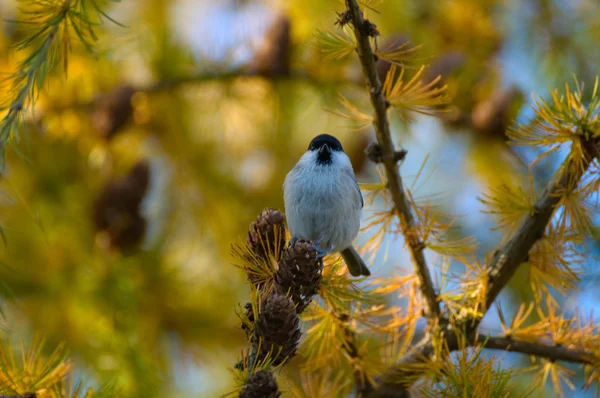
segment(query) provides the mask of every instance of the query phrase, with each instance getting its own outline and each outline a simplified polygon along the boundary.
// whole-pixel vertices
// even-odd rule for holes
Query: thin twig
[[[26,394],[12,395],[1,395],[0,393],[0,398],[36,398],[36,394],[34,393],[24,393]]]
[[[548,345],[549,344],[520,341],[502,336],[489,337],[481,335],[476,338],[476,343],[481,345],[486,348],[491,349],[495,349],[537,356],[553,360],[564,361],[573,363],[586,364],[590,365],[594,363],[594,358],[590,353],[580,349],[572,348],[568,348],[564,346]]]
[[[209,82],[228,81],[247,78],[262,78],[273,81],[283,81],[304,82],[321,88],[325,85],[352,85],[357,83],[348,79],[330,80],[332,79],[323,80],[318,77],[304,71],[294,71],[287,75],[271,75],[249,71],[245,68],[226,71],[213,72],[205,71],[199,73],[181,76],[169,79],[162,80],[145,85],[134,86],[132,91],[143,93],[155,93],[164,92],[184,86]],[[78,102],[62,105],[50,106],[44,112],[51,113],[55,113],[70,110],[91,110],[107,96],[109,96],[113,93],[107,93],[96,97],[88,101]]]
[[[425,314],[431,321],[441,317],[440,308],[428,266],[423,253],[424,246],[416,232],[416,221],[412,212],[408,196],[405,191],[402,179],[398,169],[396,151],[391,136],[389,122],[387,116],[388,103],[382,91],[382,84],[377,74],[374,54],[371,45],[369,36],[374,33],[373,24],[366,20],[356,0],[346,0],[347,11],[351,16],[353,28],[357,43],[357,50],[369,90],[370,98],[375,111],[374,124],[381,153],[381,162],[384,166],[390,191],[408,249],[415,272],[419,280],[420,289],[425,302]]]

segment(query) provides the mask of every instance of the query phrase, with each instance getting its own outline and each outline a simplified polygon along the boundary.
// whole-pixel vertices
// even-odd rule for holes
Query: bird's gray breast
[[[294,168],[288,175],[284,184],[284,197],[288,227],[293,237],[314,240],[320,240],[322,249],[343,250],[351,245],[359,230],[360,224],[361,197],[353,176],[345,170],[324,166],[316,166],[309,168]]]

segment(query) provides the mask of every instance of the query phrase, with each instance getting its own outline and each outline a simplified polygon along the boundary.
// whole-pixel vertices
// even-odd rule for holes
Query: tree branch
[[[494,349],[536,356],[552,360],[588,365],[595,364],[597,360],[591,353],[579,348],[570,348],[563,346],[551,345],[540,342],[533,342],[519,341],[503,336],[490,336],[478,335],[466,341],[469,346],[480,345],[488,349]],[[398,365],[385,374],[378,380],[379,384],[374,390],[369,391],[368,398],[401,398],[408,397],[407,392],[412,380],[418,377],[417,371],[411,369],[411,365],[424,362],[434,354],[434,347],[430,338],[426,337],[417,345],[411,353],[402,358]],[[459,340],[454,332],[446,328],[445,333],[445,341],[450,352],[460,349]]]
[[[596,155],[597,142],[582,139],[582,143],[584,159],[581,166],[574,164],[574,156],[569,156],[554,175],[535,205],[535,213],[527,216],[513,238],[503,246],[495,251],[488,265],[488,287],[485,310],[489,309],[494,301],[516,271],[521,263],[525,261],[533,245],[542,237],[547,226],[561,197],[561,192],[574,189],[579,182],[582,176],[588,168]],[[472,326],[477,327],[479,320]]]
[[[34,393],[24,393],[26,394],[14,395],[1,395],[0,393],[0,398],[36,398],[36,394]]]
[[[516,271],[519,265],[523,263],[532,247],[542,236],[560,199],[561,190],[575,188],[597,154],[598,141],[582,140],[582,146],[584,150],[584,161],[582,165],[575,167],[573,158],[569,156],[564,162],[548,184],[535,206],[536,210],[535,214],[527,216],[512,239],[496,251],[488,265],[489,286],[486,298],[486,307],[483,312],[487,312],[495,299]],[[380,378],[379,384],[369,397],[385,398],[390,397],[404,397],[409,383],[399,384],[399,380],[411,378],[411,372],[406,370],[412,364],[424,361],[433,354],[433,346],[431,341],[428,337],[422,344],[399,361],[396,365]],[[521,342],[517,343],[513,342],[512,351],[527,353],[548,357],[545,353],[552,353],[558,357],[553,359],[589,364],[582,352],[570,351],[564,347],[548,346],[532,343]],[[458,349],[457,339],[454,333],[447,326],[444,330],[445,340],[450,351]],[[499,348],[509,349],[507,341],[500,339],[493,339],[486,347],[494,349]],[[467,320],[467,335],[473,335],[482,319]],[[471,338],[470,343],[481,342],[479,338],[475,339]],[[579,359],[574,361],[570,359]]]
[[[387,112],[389,104],[384,96],[381,82],[378,77],[375,66],[375,58],[369,38],[378,34],[376,27],[365,18],[356,0],[346,0],[347,11],[340,16],[339,24],[352,22],[357,44],[357,50],[369,90],[370,98],[375,111],[374,124],[378,141],[377,158],[384,166],[395,209],[400,219],[402,231],[408,246],[413,266],[420,283],[421,293],[426,303],[425,313],[430,322],[444,321],[423,252],[423,246],[415,232],[415,221],[398,169],[396,151],[392,142]],[[598,143],[579,137],[583,148],[583,163],[578,159],[573,151],[554,175],[535,205],[535,212],[527,216],[512,239],[495,251],[487,265],[488,288],[485,298],[484,315],[521,264],[526,261],[529,251],[543,235],[563,192],[574,189],[599,151]],[[435,354],[435,347],[431,336],[427,336],[416,347],[385,374],[378,378],[377,385],[369,392],[368,397],[406,397],[410,386],[423,371],[422,367],[414,366],[425,362]],[[526,353],[561,360],[589,364],[590,359],[586,353],[561,347],[543,345],[538,343],[515,342],[495,337],[485,340],[486,347]],[[441,344],[451,351],[459,349],[457,330],[466,330],[467,344],[473,345],[484,342],[475,332],[482,318],[461,320],[451,327],[440,322],[440,332],[444,340]]]
[[[341,78],[337,80],[323,80],[304,71],[293,71],[286,75],[282,75],[276,74],[272,75],[250,71],[244,68],[226,71],[210,72],[204,71],[200,73],[181,76],[174,78],[162,80],[146,85],[140,85],[133,87],[134,92],[151,93],[161,92],[187,85],[204,83],[211,81],[230,81],[243,78],[262,78],[273,81],[294,81],[305,82],[316,87],[322,87],[328,84],[333,86],[346,84],[353,85],[358,84],[354,81]],[[92,100],[63,105],[50,105],[46,112],[59,112],[72,109],[77,110],[92,110],[98,103],[102,102],[103,98],[113,93],[109,92],[98,96]]]
[[[373,24],[364,18],[361,10],[356,0],[346,0],[347,12],[351,19],[357,43],[357,50],[369,91],[371,102],[375,111],[374,124],[381,155],[380,159],[385,168],[388,184],[388,188],[391,193],[396,213],[400,220],[401,227],[410,255],[412,264],[419,281],[420,290],[425,302],[425,315],[431,320],[441,317],[440,308],[428,266],[423,253],[424,246],[415,232],[416,221],[412,213],[409,200],[404,188],[402,179],[398,169],[396,151],[392,140],[387,113],[388,103],[382,91],[382,84],[377,74],[374,55],[371,45],[369,35],[373,35],[377,31]]]
[[[532,355],[549,359],[589,365],[594,364],[594,357],[590,353],[580,349],[573,348],[569,348],[562,346],[550,345],[542,343],[536,343],[514,340],[510,338],[502,336],[489,337],[481,335],[476,338],[476,343],[480,344],[484,347],[490,349],[495,349]]]

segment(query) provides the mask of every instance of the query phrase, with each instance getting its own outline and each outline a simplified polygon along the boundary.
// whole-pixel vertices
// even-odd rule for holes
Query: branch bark
[[[146,85],[140,85],[133,87],[134,92],[150,93],[154,93],[166,91],[186,85],[203,83],[211,81],[228,81],[245,78],[262,78],[273,81],[291,81],[304,82],[319,87],[326,85],[357,85],[355,81],[346,79],[332,80],[331,79],[323,80],[304,71],[293,71],[286,75],[272,75],[250,71],[245,68],[240,68],[227,71],[209,72],[181,76],[174,78],[162,80]],[[45,110],[46,113],[59,112],[73,109],[76,110],[92,110],[96,105],[102,101],[103,97],[112,93],[107,94],[101,95],[91,100],[64,105],[49,105],[49,108]]]
[[[36,394],[34,393],[24,393],[26,394],[16,395],[0,395],[0,398],[36,398]]]
[[[480,344],[489,349],[495,349],[537,356],[549,359],[589,365],[593,364],[593,356],[589,353],[581,349],[569,348],[562,346],[550,345],[542,343],[538,343],[519,341],[503,336],[488,337],[480,335],[476,338],[476,343]]]
[[[488,265],[488,290],[486,298],[486,311],[490,307],[501,291],[515,273],[518,268],[526,259],[530,250],[537,241],[542,237],[547,226],[561,197],[560,192],[573,189],[577,186],[582,176],[588,168],[596,155],[596,142],[582,140],[584,159],[582,167],[575,165],[572,155],[568,157],[554,175],[535,205],[535,213],[526,217],[514,237],[502,247],[495,251]],[[479,321],[473,326],[477,327]]]
[[[431,320],[442,317],[440,308],[428,266],[423,253],[424,246],[415,232],[416,221],[411,210],[409,199],[405,191],[402,178],[399,172],[387,114],[388,103],[383,93],[382,84],[377,74],[374,54],[371,46],[369,34],[374,32],[373,25],[365,19],[359,6],[357,0],[346,0],[347,12],[351,19],[357,43],[357,51],[369,91],[371,103],[375,111],[374,124],[378,143],[380,148],[381,162],[384,166],[388,183],[388,188],[391,194],[396,213],[400,220],[401,227],[410,255],[412,264],[419,281],[420,290],[425,302],[425,315]]]
[[[466,342],[471,346],[480,345],[485,348],[513,352],[540,357],[552,360],[588,365],[593,365],[596,360],[592,354],[584,350],[562,346],[551,345],[541,342],[533,342],[519,341],[503,336],[490,336],[478,335]],[[411,365],[423,362],[434,354],[434,348],[431,339],[427,337],[420,342],[411,353],[403,358],[399,364],[379,379],[379,385],[368,393],[368,398],[401,398],[408,397],[408,390],[411,380],[417,377],[416,372],[411,370]],[[446,343],[449,351],[454,351],[460,348],[456,334],[450,330],[446,330]]]

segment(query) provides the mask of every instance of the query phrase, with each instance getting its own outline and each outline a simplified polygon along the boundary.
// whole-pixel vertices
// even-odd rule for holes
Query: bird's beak
[[[325,154],[323,153],[329,152],[329,148],[327,144],[324,144],[319,150],[319,154]]]

